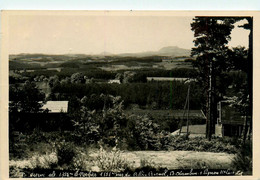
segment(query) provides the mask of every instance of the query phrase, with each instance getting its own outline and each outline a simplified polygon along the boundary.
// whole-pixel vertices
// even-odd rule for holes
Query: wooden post
[[[190,83],[189,83],[188,87],[187,100],[187,105],[188,103],[187,107],[188,105],[187,110],[187,139],[189,135],[189,102],[190,88]]]

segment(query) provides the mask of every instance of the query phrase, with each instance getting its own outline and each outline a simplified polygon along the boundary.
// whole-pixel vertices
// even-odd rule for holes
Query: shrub
[[[76,154],[74,145],[75,144],[71,143],[68,142],[63,141],[57,145],[57,151],[58,165],[60,165],[61,166],[65,164],[68,165],[71,163]]]
[[[23,178],[24,177],[24,173],[20,170],[22,169],[15,166],[10,166],[9,171],[9,177],[12,178]]]
[[[97,170],[104,171],[121,172],[128,168],[129,168],[130,164],[129,163],[122,155],[122,151],[115,147],[110,150],[108,149],[105,150],[102,145],[100,148],[98,154],[96,158],[96,164],[98,168]]]
[[[30,161],[30,162],[32,169],[47,169],[52,168],[56,166],[57,166],[58,161],[57,156],[58,155],[54,152],[52,152],[52,153],[44,155],[41,155],[37,154],[31,157],[29,161]]]
[[[47,139],[44,132],[34,129],[30,135],[28,135],[28,139],[27,139],[30,145],[31,144],[42,142],[46,142]]]
[[[28,146],[26,143],[22,142],[11,142],[10,140],[9,150],[10,154],[10,158],[13,159],[20,159],[26,157],[27,157],[27,153],[26,148],[27,150]]]
[[[9,173],[10,177],[23,177],[24,175],[24,171],[25,169],[29,170],[42,169],[51,169],[57,166],[58,158],[57,160],[57,155],[55,152],[51,152],[53,153],[42,155],[38,154],[34,154],[31,158],[23,160],[20,160],[16,161],[12,160],[9,162],[10,170],[9,168]]]
[[[242,172],[243,175],[251,175],[252,173],[252,142],[246,142],[245,144],[244,142],[233,160],[232,165],[232,166],[236,172]]]
[[[182,160],[178,167],[180,169],[204,169],[209,168],[209,164],[204,161],[189,160],[183,161],[185,160]]]
[[[93,170],[90,168],[94,165],[93,162],[93,158],[87,155],[89,154],[86,152],[82,153],[84,152],[78,152],[76,156],[74,158],[71,167],[70,165],[71,169],[76,170],[85,171],[89,171]]]
[[[10,158],[13,159],[20,159],[26,157],[27,157],[28,153],[27,148],[28,150],[28,146],[26,142],[26,136],[21,133],[17,132],[10,131],[9,142],[9,148]]]
[[[154,168],[156,168],[157,164],[156,166],[156,162],[155,164],[152,160],[149,160],[141,158],[140,163],[140,167],[139,168],[141,169],[149,167]],[[158,166],[157,168],[159,168]]]
[[[162,140],[165,141],[164,136],[166,135],[162,132],[160,132],[159,125],[151,120],[150,120],[148,116],[136,116],[134,115],[130,118],[132,118],[131,125],[129,125],[129,131],[131,132],[128,140],[130,142],[129,146],[134,145],[136,146],[135,149],[148,150],[161,150],[163,145],[165,145],[165,143],[160,141]]]
[[[182,136],[169,136],[167,142],[168,140],[168,145],[165,145],[166,150],[180,150],[199,151],[217,152],[236,153],[237,151],[237,147],[233,144],[237,144],[235,142],[234,143],[233,141],[231,145],[231,139],[229,140],[222,138],[214,138],[210,141],[204,137],[198,137],[186,139],[186,136],[184,135],[180,135]]]

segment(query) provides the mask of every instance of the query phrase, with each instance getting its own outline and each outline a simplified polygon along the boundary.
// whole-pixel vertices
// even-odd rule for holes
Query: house
[[[72,127],[71,123],[66,114],[68,113],[68,101],[47,101],[41,108],[42,111],[36,113],[22,112],[18,110],[18,112],[14,114],[10,114],[9,119],[9,123],[11,123],[15,130],[23,132],[24,131],[30,131],[36,129],[40,129],[44,131],[56,131],[61,129],[68,130],[72,128]]]
[[[38,114],[38,116],[41,116],[42,122],[39,123],[40,127],[46,131],[53,131],[61,129],[70,129],[71,127],[71,123],[67,117],[66,115],[68,112],[68,101],[48,101],[42,106],[43,112],[47,112]]]
[[[191,81],[195,81],[196,80],[191,78],[187,78],[173,77],[147,77],[147,81],[149,82],[150,81],[178,81],[185,82],[189,80]]]
[[[121,84],[120,80],[116,79],[111,79],[113,80],[109,80],[108,83],[110,84],[114,83],[119,84]]]
[[[217,121],[215,125],[215,133],[214,135],[218,137],[222,137],[227,136],[232,137],[236,136],[237,137],[241,136],[245,120],[245,117],[241,116],[237,110],[233,107],[232,107],[228,101],[222,101],[220,102],[219,102],[217,107],[218,112],[218,116]],[[189,125],[189,130],[188,128],[191,137],[198,136],[205,136],[206,134],[206,124],[196,124],[194,125]],[[180,129],[177,130],[172,133],[172,135],[177,135],[181,134],[183,135],[187,133],[187,128],[186,124],[183,125],[181,129],[181,133],[180,134]]]
[[[140,115],[149,115],[155,117],[164,116],[162,117],[167,117],[173,119],[177,119],[181,120],[182,119],[186,119],[187,111],[185,114],[183,110],[155,110],[137,109],[133,110],[135,111],[131,110],[127,110],[124,112],[128,115],[133,115],[131,114]],[[200,120],[204,122],[206,118],[206,117],[202,110],[189,110],[189,119],[192,120]]]
[[[43,110],[48,110],[50,114],[51,113],[67,113],[68,111],[68,101],[47,101],[42,107]]]
[[[227,136],[241,136],[245,120],[245,117],[241,116],[239,113],[234,107],[230,106],[230,103],[227,101],[220,101],[218,104],[218,115],[217,123],[215,127],[215,135],[220,137]]]

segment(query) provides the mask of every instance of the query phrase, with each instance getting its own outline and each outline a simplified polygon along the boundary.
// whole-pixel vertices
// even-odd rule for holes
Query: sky
[[[157,51],[163,47],[172,46],[177,46],[181,48],[190,49],[194,46],[193,42],[194,38],[193,32],[190,27],[193,17],[189,16],[133,16],[129,15],[125,16],[113,16],[101,15],[97,16],[79,15],[36,15],[14,15],[9,18],[9,54],[30,53],[59,54],[99,54],[106,52],[114,54],[125,53],[130,53],[150,51]],[[241,28],[236,28],[231,32],[232,40],[229,45],[234,47],[239,45],[248,47],[248,31]]]

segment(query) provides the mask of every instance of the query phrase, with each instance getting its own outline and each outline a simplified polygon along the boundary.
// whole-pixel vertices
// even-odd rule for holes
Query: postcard
[[[1,179],[16,178],[141,178],[155,179],[159,177],[170,178],[186,178],[191,179],[204,177],[229,179],[259,178],[259,157],[258,106],[256,102],[258,97],[259,53],[259,12],[233,11],[218,12],[212,11],[2,11],[1,68],[1,111],[0,115],[1,139]]]

